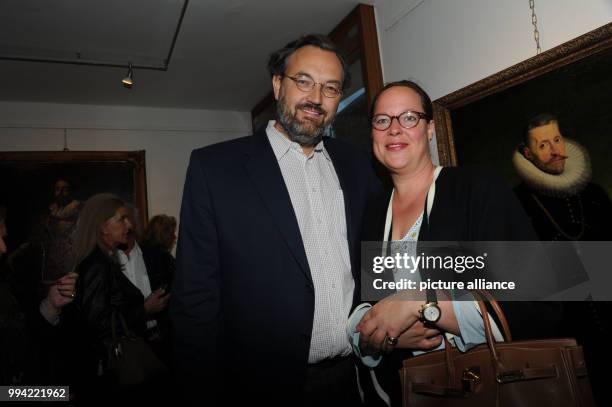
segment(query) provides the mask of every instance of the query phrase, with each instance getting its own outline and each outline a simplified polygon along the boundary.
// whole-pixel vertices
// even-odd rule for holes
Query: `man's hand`
[[[375,304],[364,316],[356,328],[360,335],[360,346],[364,349],[369,349],[387,351],[391,350],[394,345],[388,342],[388,338],[397,338],[414,325],[419,319],[419,312],[424,301],[420,300],[409,299],[404,293],[399,292]],[[414,332],[404,339],[408,342],[414,339]]]
[[[150,294],[145,301],[144,305],[147,315],[153,315],[158,313],[164,310],[167,306],[170,298],[170,294],[166,294],[164,288],[160,288]]]

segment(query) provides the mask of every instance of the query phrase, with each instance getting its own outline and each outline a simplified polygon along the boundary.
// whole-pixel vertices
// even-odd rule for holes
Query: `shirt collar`
[[[138,243],[136,242],[135,242],[131,252],[134,252],[138,254],[142,254],[142,251]]]
[[[276,158],[278,162],[286,155],[288,151],[293,150],[303,154],[301,146],[297,143],[291,141],[277,129],[275,128],[276,120],[270,120],[267,125],[266,132]],[[332,161],[324,145],[324,141],[322,139],[314,148],[313,153],[323,153],[323,155],[327,160]]]
[[[142,256],[142,251],[137,242],[135,242],[133,247],[128,256],[123,250],[118,250],[119,255],[123,260],[124,258],[126,263],[130,261],[134,256],[134,254]]]

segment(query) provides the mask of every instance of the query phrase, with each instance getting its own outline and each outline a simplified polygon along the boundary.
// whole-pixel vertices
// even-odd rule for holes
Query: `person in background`
[[[161,214],[151,218],[148,223],[141,243],[148,269],[160,280],[160,286],[166,284],[168,291],[176,269],[175,260],[171,253],[177,241],[177,222],[175,217]]]
[[[62,379],[67,374],[68,366],[61,352],[61,340],[63,329],[61,314],[63,309],[72,302],[75,296],[75,286],[78,275],[72,272],[62,277],[49,286],[45,297],[35,302],[31,302],[32,296],[18,295],[25,291],[36,292],[38,287],[34,283],[28,287],[15,287],[24,283],[18,275],[27,271],[15,269],[12,255],[4,262],[7,252],[4,240],[7,234],[5,221],[6,215],[6,208],[0,206],[0,384],[6,385],[31,384],[61,384]]]
[[[119,246],[118,254],[123,273],[135,287],[139,289],[145,299],[145,308],[147,312],[147,327],[146,338],[162,359],[168,364],[170,355],[169,334],[167,308],[170,297],[167,287],[172,276],[172,272],[155,249],[139,244],[138,230],[140,230],[136,207],[127,206],[128,219],[132,226],[128,233],[127,243]]]
[[[83,331],[84,338],[74,341],[74,345],[79,351],[81,362],[79,368],[80,378],[80,401],[95,400],[101,397],[119,397],[143,401],[155,397],[157,389],[146,383],[139,387],[128,390],[116,388],[112,375],[108,370],[108,357],[112,347],[112,322],[114,317],[118,336],[125,335],[122,324],[117,321],[119,314],[124,318],[129,331],[138,336],[145,337],[147,328],[146,321],[160,309],[152,305],[153,301],[150,296],[146,301],[142,293],[123,273],[118,251],[118,246],[128,244],[130,230],[132,226],[125,203],[115,195],[104,193],[92,196],[85,204],[81,212],[75,239],[76,271],[79,275],[75,301],[79,326]]]
[[[161,214],[151,218],[147,226],[143,242],[150,246],[158,246],[165,251],[169,253],[173,250],[177,240],[176,230],[177,228],[177,222],[175,217],[167,215]]]

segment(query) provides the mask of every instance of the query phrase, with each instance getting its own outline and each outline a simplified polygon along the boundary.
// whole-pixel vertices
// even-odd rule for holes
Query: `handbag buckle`
[[[119,358],[123,356],[123,353],[121,344],[120,342],[115,345],[117,346],[114,346],[113,350],[116,358]]]
[[[480,374],[481,374],[479,366],[473,366],[464,369],[462,375],[461,379],[464,392],[474,392],[477,385],[481,383],[481,379]]]
[[[497,374],[496,379],[497,382],[501,384],[508,383],[524,379],[524,374],[522,370],[510,370],[512,371],[508,371],[502,372]]]

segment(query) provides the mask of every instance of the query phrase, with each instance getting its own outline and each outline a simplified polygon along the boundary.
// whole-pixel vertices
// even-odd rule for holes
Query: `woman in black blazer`
[[[428,146],[434,131],[432,104],[429,97],[422,88],[409,80],[387,84],[375,98],[372,106],[372,137],[374,154],[391,175],[393,188],[370,202],[364,224],[362,241],[400,241],[418,244],[414,254],[422,252],[424,242],[510,241],[534,241],[538,240],[518,201],[504,182],[488,173],[473,169],[436,167],[432,161]],[[398,372],[402,360],[413,355],[414,350],[432,350],[442,343],[441,332],[449,332],[461,338],[462,333],[460,317],[456,313],[453,301],[444,301],[444,293],[438,291],[440,318],[434,323],[424,323],[425,304],[430,302],[423,293],[415,293],[423,298],[411,296],[410,300],[395,300],[406,292],[398,293],[375,304],[357,326],[362,347],[367,347],[392,354],[385,356],[376,371],[379,383],[390,398],[392,405],[401,405],[400,383]],[[516,303],[503,306],[515,338],[530,338],[555,335],[555,329],[561,317],[560,304],[540,303]],[[536,321],[524,310],[538,306],[543,317]]]

